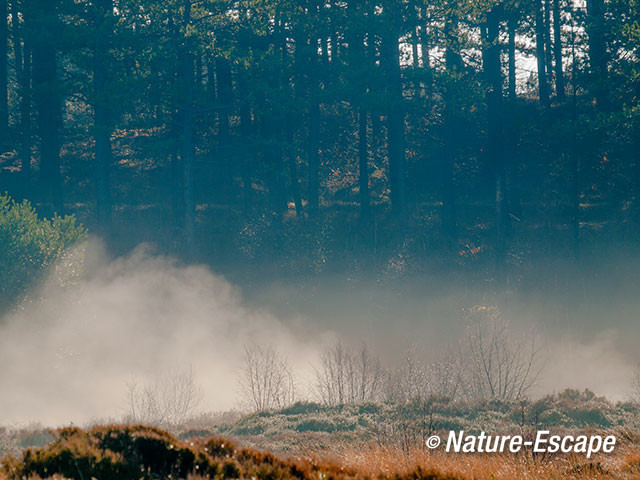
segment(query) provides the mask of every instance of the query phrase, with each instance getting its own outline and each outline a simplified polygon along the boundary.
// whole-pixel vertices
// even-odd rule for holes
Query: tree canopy
[[[592,254],[613,237],[625,243],[638,232],[640,173],[640,5],[628,0],[467,0],[239,0],[2,0],[0,44],[6,59],[0,72],[0,143],[6,153],[1,158],[0,188],[32,202],[44,214],[73,212],[91,228],[117,243],[124,235],[157,241],[190,255],[202,251],[215,258],[278,259],[286,268],[293,250],[303,259],[295,268],[329,268],[371,257],[383,265],[399,265],[408,258],[436,258],[448,265],[487,264],[490,278],[501,282],[540,254],[575,259]]]

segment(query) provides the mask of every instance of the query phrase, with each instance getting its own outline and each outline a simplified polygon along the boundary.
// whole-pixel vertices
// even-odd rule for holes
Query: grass
[[[543,479],[547,480],[576,479],[640,479],[640,447],[636,444],[628,444],[609,456],[604,455],[588,460],[583,456],[575,455],[551,456],[533,456],[529,453],[517,454],[450,454],[418,448],[406,451],[396,448],[373,446],[367,449],[347,449],[335,453],[332,460],[369,478],[415,479],[416,472],[435,469],[445,478],[454,478],[462,480],[499,479]]]
[[[640,479],[640,405],[629,403],[612,403],[587,391],[568,390],[539,400],[524,402],[462,402],[441,398],[403,404],[370,404],[329,407],[311,403],[298,403],[282,410],[249,415],[230,414],[196,417],[170,433],[148,426],[98,426],[87,429],[67,428],[50,432],[36,426],[23,430],[0,430],[0,480],[58,479],[97,480],[213,479],[219,480],[394,480],[593,479]],[[468,433],[509,434],[520,431],[524,436],[541,429],[551,430],[553,434],[615,434],[618,440],[615,453],[587,459],[581,455],[484,454],[448,454],[440,450],[429,451],[423,446],[426,436],[451,430],[464,430]]]
[[[622,444],[612,455],[601,455],[589,460],[577,455],[533,456],[529,453],[494,455],[449,454],[417,447],[408,449],[370,444],[357,447],[347,444],[336,444],[331,452],[314,453],[311,449],[305,455],[279,456],[248,448],[241,448],[230,440],[219,437],[181,441],[170,434],[155,428],[143,426],[116,426],[112,425],[88,429],[68,428],[58,430],[50,443],[43,447],[27,449],[18,455],[6,457],[2,462],[0,480],[66,479],[83,480],[150,480],[154,479],[227,480],[237,479],[258,480],[409,480],[576,479],[640,479],[640,447],[635,436],[622,439]]]

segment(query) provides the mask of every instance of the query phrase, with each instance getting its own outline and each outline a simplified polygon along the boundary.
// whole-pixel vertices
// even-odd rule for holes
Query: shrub
[[[61,258],[69,248],[86,237],[86,231],[76,223],[75,217],[71,216],[62,217],[56,216],[50,220],[39,218],[35,210],[29,202],[16,203],[8,197],[0,195],[0,276],[3,280],[0,285],[0,306],[4,308],[23,294],[27,288],[40,278],[44,271]]]
[[[294,459],[281,459],[271,454],[248,449],[239,449],[232,443],[222,438],[212,438],[205,442],[181,442],[168,433],[153,427],[137,426],[103,426],[86,431],[76,428],[65,428],[58,430],[54,441],[44,447],[24,451],[20,457],[3,459],[1,464],[0,479],[19,480],[30,478],[87,480],[93,478],[101,480],[141,480],[197,478],[201,479],[232,480],[253,478],[257,480],[315,480],[322,478],[341,480],[357,480],[355,474],[337,465],[312,463]]]
[[[295,429],[299,432],[326,432],[330,433],[336,430],[335,424],[327,420],[315,419],[311,419],[300,422]]]
[[[281,410],[280,413],[287,415],[295,415],[315,413],[321,410],[321,406],[316,403],[308,402],[304,402],[298,401],[292,405]]]
[[[122,427],[95,427],[86,432],[77,428],[65,428],[59,430],[55,439],[48,447],[24,450],[21,458],[5,461],[4,471],[10,479],[15,479],[36,476],[43,478],[60,475],[66,478],[81,480],[89,478],[97,478],[101,480],[131,480],[173,477],[184,478],[195,470],[205,473],[218,472],[217,464],[208,456],[196,448],[192,448],[177,440],[171,435],[153,427],[134,426]]]

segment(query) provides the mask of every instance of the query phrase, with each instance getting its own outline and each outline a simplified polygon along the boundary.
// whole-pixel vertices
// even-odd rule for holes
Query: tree
[[[194,142],[194,61],[191,44],[192,40],[190,33],[192,4],[190,0],[183,0],[182,33],[183,37],[179,50],[179,65],[178,76],[183,95],[181,107],[181,120],[182,124],[181,147],[182,175],[184,214],[184,233],[188,251],[193,252],[194,243],[195,213],[194,168],[195,147]]]
[[[8,97],[8,69],[6,60],[0,60],[0,148],[5,148],[9,139],[9,120]],[[0,59],[6,59],[8,56],[8,0],[0,0]]]
[[[55,217],[50,220],[40,218],[32,206],[27,200],[17,203],[8,197],[0,195],[0,271],[4,280],[0,286],[0,310],[4,311],[25,296],[30,289],[44,278],[52,267],[71,249],[86,239],[86,231],[76,223],[75,217]]]
[[[383,70],[386,86],[386,120],[389,170],[388,175],[392,208],[397,218],[403,222],[406,214],[406,186],[405,153],[405,117],[403,93],[403,83],[400,62],[399,32],[402,27],[402,20],[401,4],[394,0],[390,0],[384,3],[380,21],[382,25],[380,36],[380,63]]]
[[[445,61],[446,73],[443,80],[443,107],[441,140],[442,144],[441,163],[441,189],[442,207],[441,218],[444,237],[448,239],[450,247],[454,247],[457,236],[458,223],[456,206],[457,194],[455,183],[455,163],[457,143],[455,137],[455,133],[460,127],[460,113],[462,102],[463,77],[466,70],[461,56],[460,25],[459,11],[455,8],[450,8],[444,22]]]
[[[260,412],[285,407],[294,403],[296,395],[294,377],[289,361],[278,352],[274,347],[269,346],[265,347],[253,344],[245,346],[244,364],[243,369],[238,381],[240,394],[242,403],[253,411]]]
[[[95,42],[93,54],[94,100],[94,112],[96,179],[96,199],[98,224],[107,232],[111,217],[111,209],[110,173],[112,161],[112,152],[111,137],[113,126],[113,114],[110,103],[112,66],[109,50],[112,39],[114,18],[113,11],[113,0],[94,0],[94,28]]]
[[[202,399],[203,394],[196,381],[193,371],[189,368],[183,371],[179,370],[167,371],[160,374],[153,379],[141,384],[134,379],[128,384],[127,393],[128,411],[125,418],[126,423],[144,424],[167,428],[178,426],[195,413]]]
[[[560,2],[561,0],[553,0],[553,18],[554,46],[555,70],[556,90],[557,100],[564,103],[565,97],[565,85],[563,63],[563,51],[562,28],[563,23],[562,19]]]
[[[607,93],[608,68],[607,51],[605,27],[605,4],[604,0],[587,0],[587,19],[586,28],[588,37],[589,49],[589,65],[594,95],[599,109],[607,109]]]
[[[370,57],[370,52],[366,52],[373,49],[373,45],[366,45],[367,33],[364,29],[368,14],[369,6],[365,1],[364,5],[351,1],[348,5],[348,13],[351,19],[350,25],[348,25],[348,67],[351,74],[348,79],[352,93],[352,106],[357,113],[358,135],[358,181],[360,212],[360,220],[363,226],[368,224],[370,220],[369,159],[368,134],[368,113],[366,105],[369,87],[367,77],[371,69],[366,59]]]
[[[11,144],[0,160],[0,187],[27,197],[46,215],[65,206],[79,213],[95,201],[100,232],[111,238],[120,226],[138,222],[135,212],[148,212],[163,225],[157,239],[171,251],[180,243],[187,258],[201,245],[203,258],[251,257],[297,271],[339,265],[386,265],[387,254],[401,245],[404,264],[424,271],[431,260],[443,258],[448,272],[464,265],[483,271],[495,260],[495,281],[504,284],[506,264],[535,262],[536,255],[560,248],[552,238],[556,230],[570,231],[574,246],[581,232],[596,224],[596,203],[611,222],[594,236],[593,256],[610,233],[628,230],[626,202],[636,203],[638,180],[636,133],[638,48],[637,4],[621,1],[589,0],[587,9],[558,0],[453,1],[381,0],[376,1],[288,0],[213,2],[142,0],[100,0],[8,0],[10,27],[0,37],[10,36],[12,48],[5,53]],[[234,240],[240,235],[255,240],[249,254]],[[537,66],[527,80],[528,58],[535,55]],[[32,175],[42,188],[30,188]],[[173,210],[173,219],[165,219],[164,210]],[[563,183],[569,177],[570,195]]]
[[[429,375],[428,368],[417,355],[417,350],[415,346],[411,346],[407,350],[401,365],[386,378],[385,391],[385,401],[396,403],[410,402],[416,400],[423,400],[430,394],[429,383]]]
[[[495,241],[496,275],[497,279],[502,279],[507,247],[506,243],[508,215],[505,198],[506,182],[506,171],[504,162],[503,127],[503,85],[500,55],[500,24],[503,13],[503,6],[499,4],[493,7],[486,15],[486,34],[485,47],[483,51],[483,64],[487,85],[487,119],[488,127],[487,154],[495,188]]]
[[[469,310],[468,317],[468,325],[463,348],[463,360],[466,366],[467,377],[466,381],[467,395],[472,398],[485,399],[518,400],[526,396],[537,380],[541,372],[540,360],[541,352],[536,342],[536,335],[532,333],[528,336],[520,339],[513,336],[509,324],[495,307],[476,306]]]
[[[640,368],[636,368],[632,381],[631,388],[631,397],[634,402],[640,403]]]
[[[12,30],[12,39],[18,88],[19,102],[19,124],[18,145],[19,155],[21,160],[22,192],[23,197],[28,198],[30,193],[31,175],[31,151],[32,143],[31,126],[32,98],[31,75],[32,64],[31,43],[29,36],[30,29],[26,24],[30,18],[29,3],[24,0],[21,4],[17,0],[13,0],[11,4]]]
[[[537,65],[538,85],[539,97],[541,105],[545,109],[549,107],[549,89],[546,58],[545,55],[546,48],[545,43],[545,32],[544,9],[542,0],[535,0],[535,33],[536,53]]]
[[[369,350],[365,344],[358,350],[354,350],[343,342],[339,342],[322,353],[320,368],[315,371],[316,380],[315,384],[317,397],[323,403],[329,406],[371,402],[378,399],[382,389],[383,372],[379,361]]]
[[[33,40],[32,52],[33,90],[37,114],[38,133],[40,138],[39,150],[40,158],[40,182],[44,199],[49,205],[51,209],[59,214],[63,213],[62,180],[60,169],[60,131],[62,122],[61,101],[61,93],[57,69],[57,58],[58,18],[57,10],[58,2],[54,0],[34,0],[32,5],[29,37]]]

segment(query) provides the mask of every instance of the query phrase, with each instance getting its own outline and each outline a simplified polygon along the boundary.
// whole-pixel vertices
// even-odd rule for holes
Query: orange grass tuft
[[[320,452],[304,451],[297,457],[284,457],[238,446],[227,439],[217,438],[201,441],[181,441],[158,429],[141,426],[105,426],[86,430],[71,428],[59,430],[53,442],[42,448],[25,450],[20,457],[8,457],[2,461],[0,480],[72,479],[77,480],[141,480],[175,479],[206,480],[482,480],[520,480],[611,479],[640,480],[640,446],[635,438],[628,437],[611,455],[602,455],[590,460],[577,455],[534,456],[526,452],[515,454],[448,454],[443,451],[416,448],[408,451],[400,448],[367,445],[357,448],[351,444],[337,444],[330,450]]]
[[[590,459],[578,455],[550,456],[533,456],[529,453],[511,454],[457,454],[418,448],[408,451],[392,447],[373,446],[357,449],[346,447],[335,451],[330,455],[323,455],[326,461],[335,462],[371,478],[413,479],[421,477],[415,473],[423,471],[436,471],[444,478],[454,478],[462,480],[501,479],[517,480],[540,479],[550,480],[571,479],[640,479],[640,446],[630,444],[621,447],[613,454]]]

